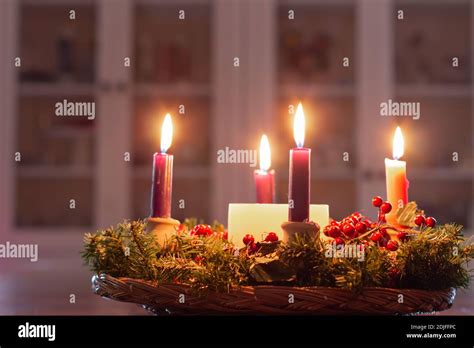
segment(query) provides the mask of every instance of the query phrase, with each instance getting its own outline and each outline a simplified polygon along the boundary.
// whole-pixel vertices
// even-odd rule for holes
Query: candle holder
[[[310,221],[311,222],[284,222],[281,226],[283,231],[283,235],[282,242],[288,243],[294,241],[297,236],[308,239],[317,238],[319,234],[320,228],[318,224],[314,222]]]
[[[163,245],[165,241],[175,234],[180,225],[180,221],[170,218],[153,217],[149,217],[147,220],[146,229],[147,233],[153,234],[155,237],[158,244]]]

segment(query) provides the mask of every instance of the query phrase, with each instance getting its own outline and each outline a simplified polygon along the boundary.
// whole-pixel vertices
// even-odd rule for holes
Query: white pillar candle
[[[281,240],[283,234],[281,228],[281,224],[288,220],[288,204],[229,204],[228,217],[228,223],[229,239],[237,246],[241,247],[244,245],[242,239],[247,234],[252,234],[257,242],[264,239],[265,235],[269,232],[275,232]],[[329,224],[329,205],[310,205],[310,220],[318,223],[322,229]]]

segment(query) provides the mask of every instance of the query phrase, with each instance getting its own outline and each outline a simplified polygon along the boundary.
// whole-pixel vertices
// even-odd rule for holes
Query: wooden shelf
[[[85,166],[64,166],[42,165],[28,165],[24,166],[20,165],[17,168],[19,176],[23,178],[91,178],[92,180],[93,176],[94,168]]]
[[[194,179],[210,178],[211,172],[211,168],[207,166],[182,166],[180,167],[175,167],[173,171],[174,178],[181,179],[189,178]],[[133,171],[133,175],[137,178],[150,179],[151,181],[152,168],[150,162],[150,166],[138,166],[134,167]]]
[[[201,84],[197,83],[185,83],[165,84],[143,83],[136,83],[135,86],[135,94],[138,96],[177,96],[200,97],[206,97],[210,96],[211,92],[211,86],[205,83]]]
[[[278,5],[309,5],[313,6],[324,5],[324,6],[331,5],[354,5],[355,1],[356,0],[280,0]]]
[[[95,4],[97,0],[22,0],[22,4],[27,5],[36,5],[40,6],[51,5],[59,5],[63,6],[68,5],[93,5]]]
[[[354,96],[354,89],[353,85],[349,84],[333,85],[325,85],[303,84],[283,84],[280,89],[280,96],[287,97],[294,97],[298,96],[307,97],[350,97]]]
[[[395,89],[396,91],[396,95],[400,97],[436,97],[471,97],[474,93],[474,89],[470,85],[466,84],[398,84]]]
[[[209,5],[211,1],[212,0],[158,0],[160,1],[154,0],[135,0],[136,5],[181,5],[185,4],[186,5]]]
[[[93,129],[89,128],[85,128],[59,127],[55,127],[48,130],[47,131],[48,136],[58,138],[66,138],[70,139],[71,138],[78,139],[89,138],[93,136],[94,134]]]
[[[355,180],[357,176],[357,168],[344,169],[346,168],[317,168],[316,170],[312,170],[311,175],[311,179],[332,180]],[[277,180],[283,179],[284,180],[288,180],[288,170],[280,170],[276,172]]]
[[[97,91],[96,85],[88,83],[64,82],[41,83],[25,82],[21,82],[19,85],[19,91],[21,96],[55,96],[53,97],[62,96],[93,96]]]
[[[472,180],[474,177],[474,171],[466,168],[461,169],[453,168],[436,168],[432,169],[415,169],[409,170],[408,175],[408,179],[419,180],[445,180],[449,181]]]
[[[464,5],[469,4],[469,0],[449,0],[449,4],[446,0],[397,0],[396,3],[398,5]]]

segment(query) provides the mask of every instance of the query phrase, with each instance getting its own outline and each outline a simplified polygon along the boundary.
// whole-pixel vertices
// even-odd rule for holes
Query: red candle
[[[274,170],[269,170],[271,163],[271,157],[270,146],[266,135],[262,135],[260,146],[260,170],[254,170],[254,176],[256,189],[257,203],[274,203],[275,194],[274,179]]]
[[[304,143],[305,127],[305,122],[303,108],[299,102],[294,121],[294,137],[297,147],[290,150],[289,185],[289,221],[298,222],[302,222],[309,219],[310,205],[310,164],[311,150],[303,147]]]
[[[151,217],[171,218],[172,181],[173,167],[173,155],[166,154],[166,152],[171,145],[172,137],[172,124],[171,117],[168,113],[165,117],[162,127],[161,144],[161,153],[155,153],[153,159],[152,187],[151,192]]]

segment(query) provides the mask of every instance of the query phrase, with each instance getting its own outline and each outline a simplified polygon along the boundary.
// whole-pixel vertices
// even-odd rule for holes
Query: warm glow
[[[264,133],[261,138],[260,147],[260,169],[265,172],[269,170],[271,165],[271,154],[270,145],[267,137]]]
[[[402,133],[400,127],[397,127],[393,140],[393,158],[397,160],[401,158],[403,156],[404,152],[404,141]]]
[[[294,120],[294,139],[296,144],[298,148],[302,148],[304,144],[305,132],[305,121],[303,108],[301,103],[299,103],[297,107],[297,108]]]
[[[168,150],[171,145],[172,141],[173,129],[171,117],[169,113],[167,113],[163,122],[161,134],[161,152],[164,153]]]

